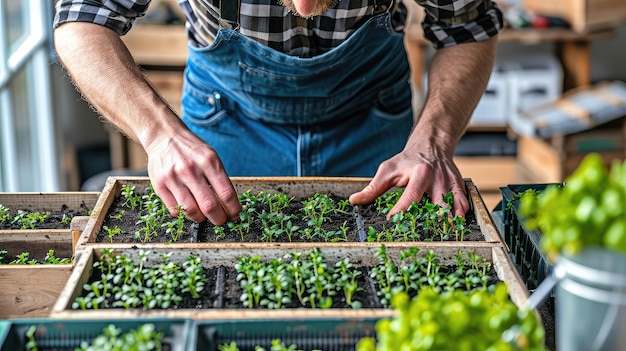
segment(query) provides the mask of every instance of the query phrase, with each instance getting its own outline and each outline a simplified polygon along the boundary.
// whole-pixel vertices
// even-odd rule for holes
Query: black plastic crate
[[[551,273],[552,267],[547,258],[540,248],[541,232],[536,229],[529,230],[526,225],[527,219],[519,213],[519,199],[521,194],[530,189],[541,191],[550,185],[563,185],[559,183],[547,183],[545,184],[514,184],[505,186],[500,188],[502,195],[502,201],[501,206],[502,210],[503,230],[502,236],[504,241],[509,248],[511,257],[517,269],[525,283],[529,291],[534,291],[541,282]]]
[[[72,351],[81,346],[82,341],[90,343],[97,337],[102,334],[104,329],[109,325],[113,325],[124,333],[148,323],[153,324],[158,331],[163,333],[162,344],[166,345],[164,349],[175,351],[182,351],[186,350],[191,321],[182,319],[159,318],[159,319],[144,318],[140,319],[121,319],[117,320],[105,319],[81,320],[33,319],[18,319],[7,321],[4,327],[0,326],[0,351],[26,351],[27,332],[33,325],[36,329],[34,336],[39,351]]]
[[[296,345],[298,350],[351,351],[355,350],[357,343],[364,337],[375,337],[375,330],[376,318],[358,319],[336,318],[326,319],[273,319],[221,320],[195,320],[191,328],[192,341],[189,345],[188,351],[217,351],[219,345],[235,342],[241,351],[254,351],[256,346],[261,346],[270,351],[272,340],[280,340],[285,346]]]

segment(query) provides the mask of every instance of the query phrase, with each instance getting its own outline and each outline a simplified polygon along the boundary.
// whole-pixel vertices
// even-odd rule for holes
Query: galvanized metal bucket
[[[561,257],[554,267],[554,277],[557,282],[555,294],[556,329],[556,346],[558,350],[577,351],[626,350],[626,256],[601,248],[590,248],[573,257]]]

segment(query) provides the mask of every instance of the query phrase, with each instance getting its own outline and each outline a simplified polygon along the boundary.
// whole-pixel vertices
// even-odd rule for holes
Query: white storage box
[[[507,85],[506,76],[500,67],[500,65],[496,62],[485,91],[474,111],[469,122],[470,126],[502,127],[507,125],[508,102],[507,91]],[[425,90],[424,94],[427,95],[428,79],[427,71],[424,75],[423,85]]]
[[[507,112],[508,98],[506,72],[504,73],[497,62],[488,82],[487,87],[484,93],[474,111],[470,120],[470,126],[506,126],[507,122]]]
[[[547,54],[538,54],[536,55],[530,55],[513,57],[503,60],[503,69],[506,73],[508,90],[508,102],[507,121],[518,118],[525,111],[540,105],[556,101],[561,96],[563,87],[563,71],[560,63],[554,56]]]

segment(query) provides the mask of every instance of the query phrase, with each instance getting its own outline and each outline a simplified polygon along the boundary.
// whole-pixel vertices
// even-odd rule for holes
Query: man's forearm
[[[439,49],[434,56],[428,72],[428,95],[419,121],[412,133],[409,143],[421,143],[425,142],[441,147],[448,157],[452,157],[456,145],[466,128],[473,111],[484,92],[494,65],[497,37],[484,41],[457,45],[449,48]]]
[[[55,47],[62,63],[85,98],[97,111],[129,137],[140,142],[145,148],[156,136],[156,130],[164,132],[169,128],[176,128],[179,121],[175,114],[145,79],[143,75],[117,33],[105,27],[96,24],[76,22],[62,24],[55,31]]]

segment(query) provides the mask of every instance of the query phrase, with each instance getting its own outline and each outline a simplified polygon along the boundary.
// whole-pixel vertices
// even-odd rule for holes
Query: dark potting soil
[[[90,210],[83,202],[80,209],[71,209],[66,205],[62,205],[61,208],[55,211],[40,211],[40,213],[48,213],[47,218],[42,222],[35,223],[35,229],[69,229],[71,218],[78,216],[88,216]],[[18,230],[22,229],[22,224],[19,222],[11,223],[13,222],[0,222],[0,230]],[[35,211],[21,210],[25,212],[33,212]]]
[[[395,224],[377,213],[373,205],[367,206],[348,206],[345,213],[328,214],[329,220],[323,223],[321,232],[335,232],[327,237],[313,236],[308,237],[299,230],[290,237],[285,233],[271,238],[264,237],[262,222],[257,218],[251,222],[249,230],[243,234],[235,230],[229,230],[227,225],[222,226],[224,230],[222,236],[217,233],[214,225],[207,221],[196,223],[186,219],[183,232],[176,242],[343,242],[367,242],[367,230],[371,226],[378,232],[391,227]],[[97,237],[96,242],[136,243],[143,242],[143,233],[136,237],[136,233],[143,225],[139,222],[140,212],[123,206],[124,199],[118,196],[111,205]],[[292,225],[302,229],[310,227],[303,218],[302,205],[300,201],[293,201],[288,207],[282,210],[283,215],[291,216]],[[485,241],[484,237],[473,213],[467,213],[465,227],[471,231],[464,235],[463,241]],[[145,242],[156,243],[172,242],[171,236],[167,234],[165,228],[156,228],[157,235]],[[412,241],[442,241],[439,236],[433,237],[433,235],[424,231],[419,227],[415,237],[420,239],[408,239]],[[110,239],[104,227],[113,228],[118,226],[123,232]],[[344,224],[347,229],[345,238],[342,233],[337,233]],[[456,237],[452,234],[446,241],[457,241]],[[259,213],[264,209],[260,206]]]

